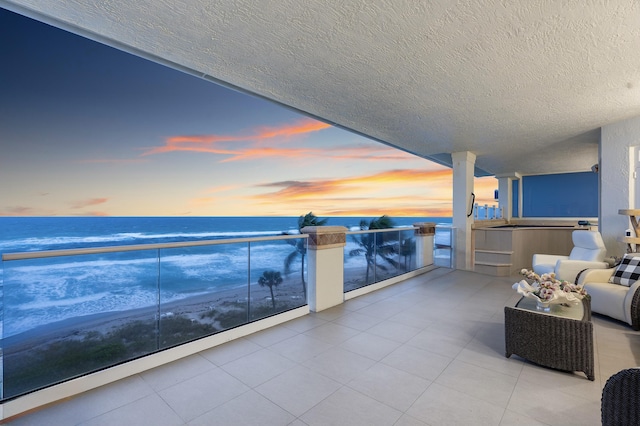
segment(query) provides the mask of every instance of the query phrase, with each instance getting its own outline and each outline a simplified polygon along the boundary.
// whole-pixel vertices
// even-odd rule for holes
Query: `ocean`
[[[230,244],[200,247],[126,252],[17,261],[3,261],[1,270],[3,311],[2,331],[5,338],[54,322],[102,312],[120,311],[155,305],[159,300],[167,302],[224,289],[246,286],[247,271],[250,266],[252,282],[265,270],[283,265],[283,261],[292,251],[292,246],[281,240],[246,244]],[[10,253],[112,246],[270,236],[297,232],[297,217],[0,217],[0,254]],[[440,224],[451,224],[450,217],[393,217],[396,226],[410,226],[417,222],[434,222]],[[326,225],[344,226],[356,231],[362,218],[370,221],[370,217],[330,217]],[[345,258],[347,262],[358,263],[365,259]],[[291,272],[300,271],[299,261]],[[346,252],[352,248],[348,239]]]

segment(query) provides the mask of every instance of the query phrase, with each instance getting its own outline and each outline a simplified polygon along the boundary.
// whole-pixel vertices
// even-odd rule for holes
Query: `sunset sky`
[[[73,216],[78,215],[143,216],[296,216],[311,211],[320,216],[451,216],[452,172],[448,168],[310,118],[273,103],[190,76],[7,11],[0,8],[0,174],[1,183],[0,216]],[[476,202],[492,204],[497,182],[494,178],[476,179]]]

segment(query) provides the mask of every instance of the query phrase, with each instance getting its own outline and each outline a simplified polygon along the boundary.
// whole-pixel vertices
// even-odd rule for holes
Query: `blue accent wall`
[[[523,176],[523,217],[598,217],[598,174],[591,172],[573,173],[532,176]]]
[[[514,217],[518,217],[519,215],[519,201],[518,203],[519,197],[519,183],[518,179],[513,181],[512,190],[512,216]]]

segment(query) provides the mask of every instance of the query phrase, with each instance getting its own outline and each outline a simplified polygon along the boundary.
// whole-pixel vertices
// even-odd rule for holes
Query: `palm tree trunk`
[[[307,301],[307,294],[306,283],[304,277],[304,270],[305,260],[305,256],[303,253],[301,257],[302,258],[301,271],[301,279],[304,295],[304,300]]]
[[[273,291],[273,287],[271,286],[270,285],[270,290],[272,302],[274,313],[276,309],[275,300],[275,299]]]

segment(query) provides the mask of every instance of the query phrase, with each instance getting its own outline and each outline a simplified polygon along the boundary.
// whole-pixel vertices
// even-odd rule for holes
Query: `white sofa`
[[[608,269],[590,269],[583,272],[579,277],[578,284],[583,284],[588,294],[591,298],[591,308],[592,312],[599,313],[624,322],[632,326],[633,330],[640,330],[640,286],[640,279],[628,286],[608,282],[616,270],[616,268],[610,268]]]
[[[555,272],[557,278],[563,280],[574,282],[578,274],[585,269],[604,269],[609,267],[608,263],[604,261],[606,254],[606,248],[603,240],[599,232],[586,230],[576,230],[572,232],[572,239],[574,246],[569,256],[542,254],[534,254],[532,264],[534,272],[540,275],[547,273]]]

